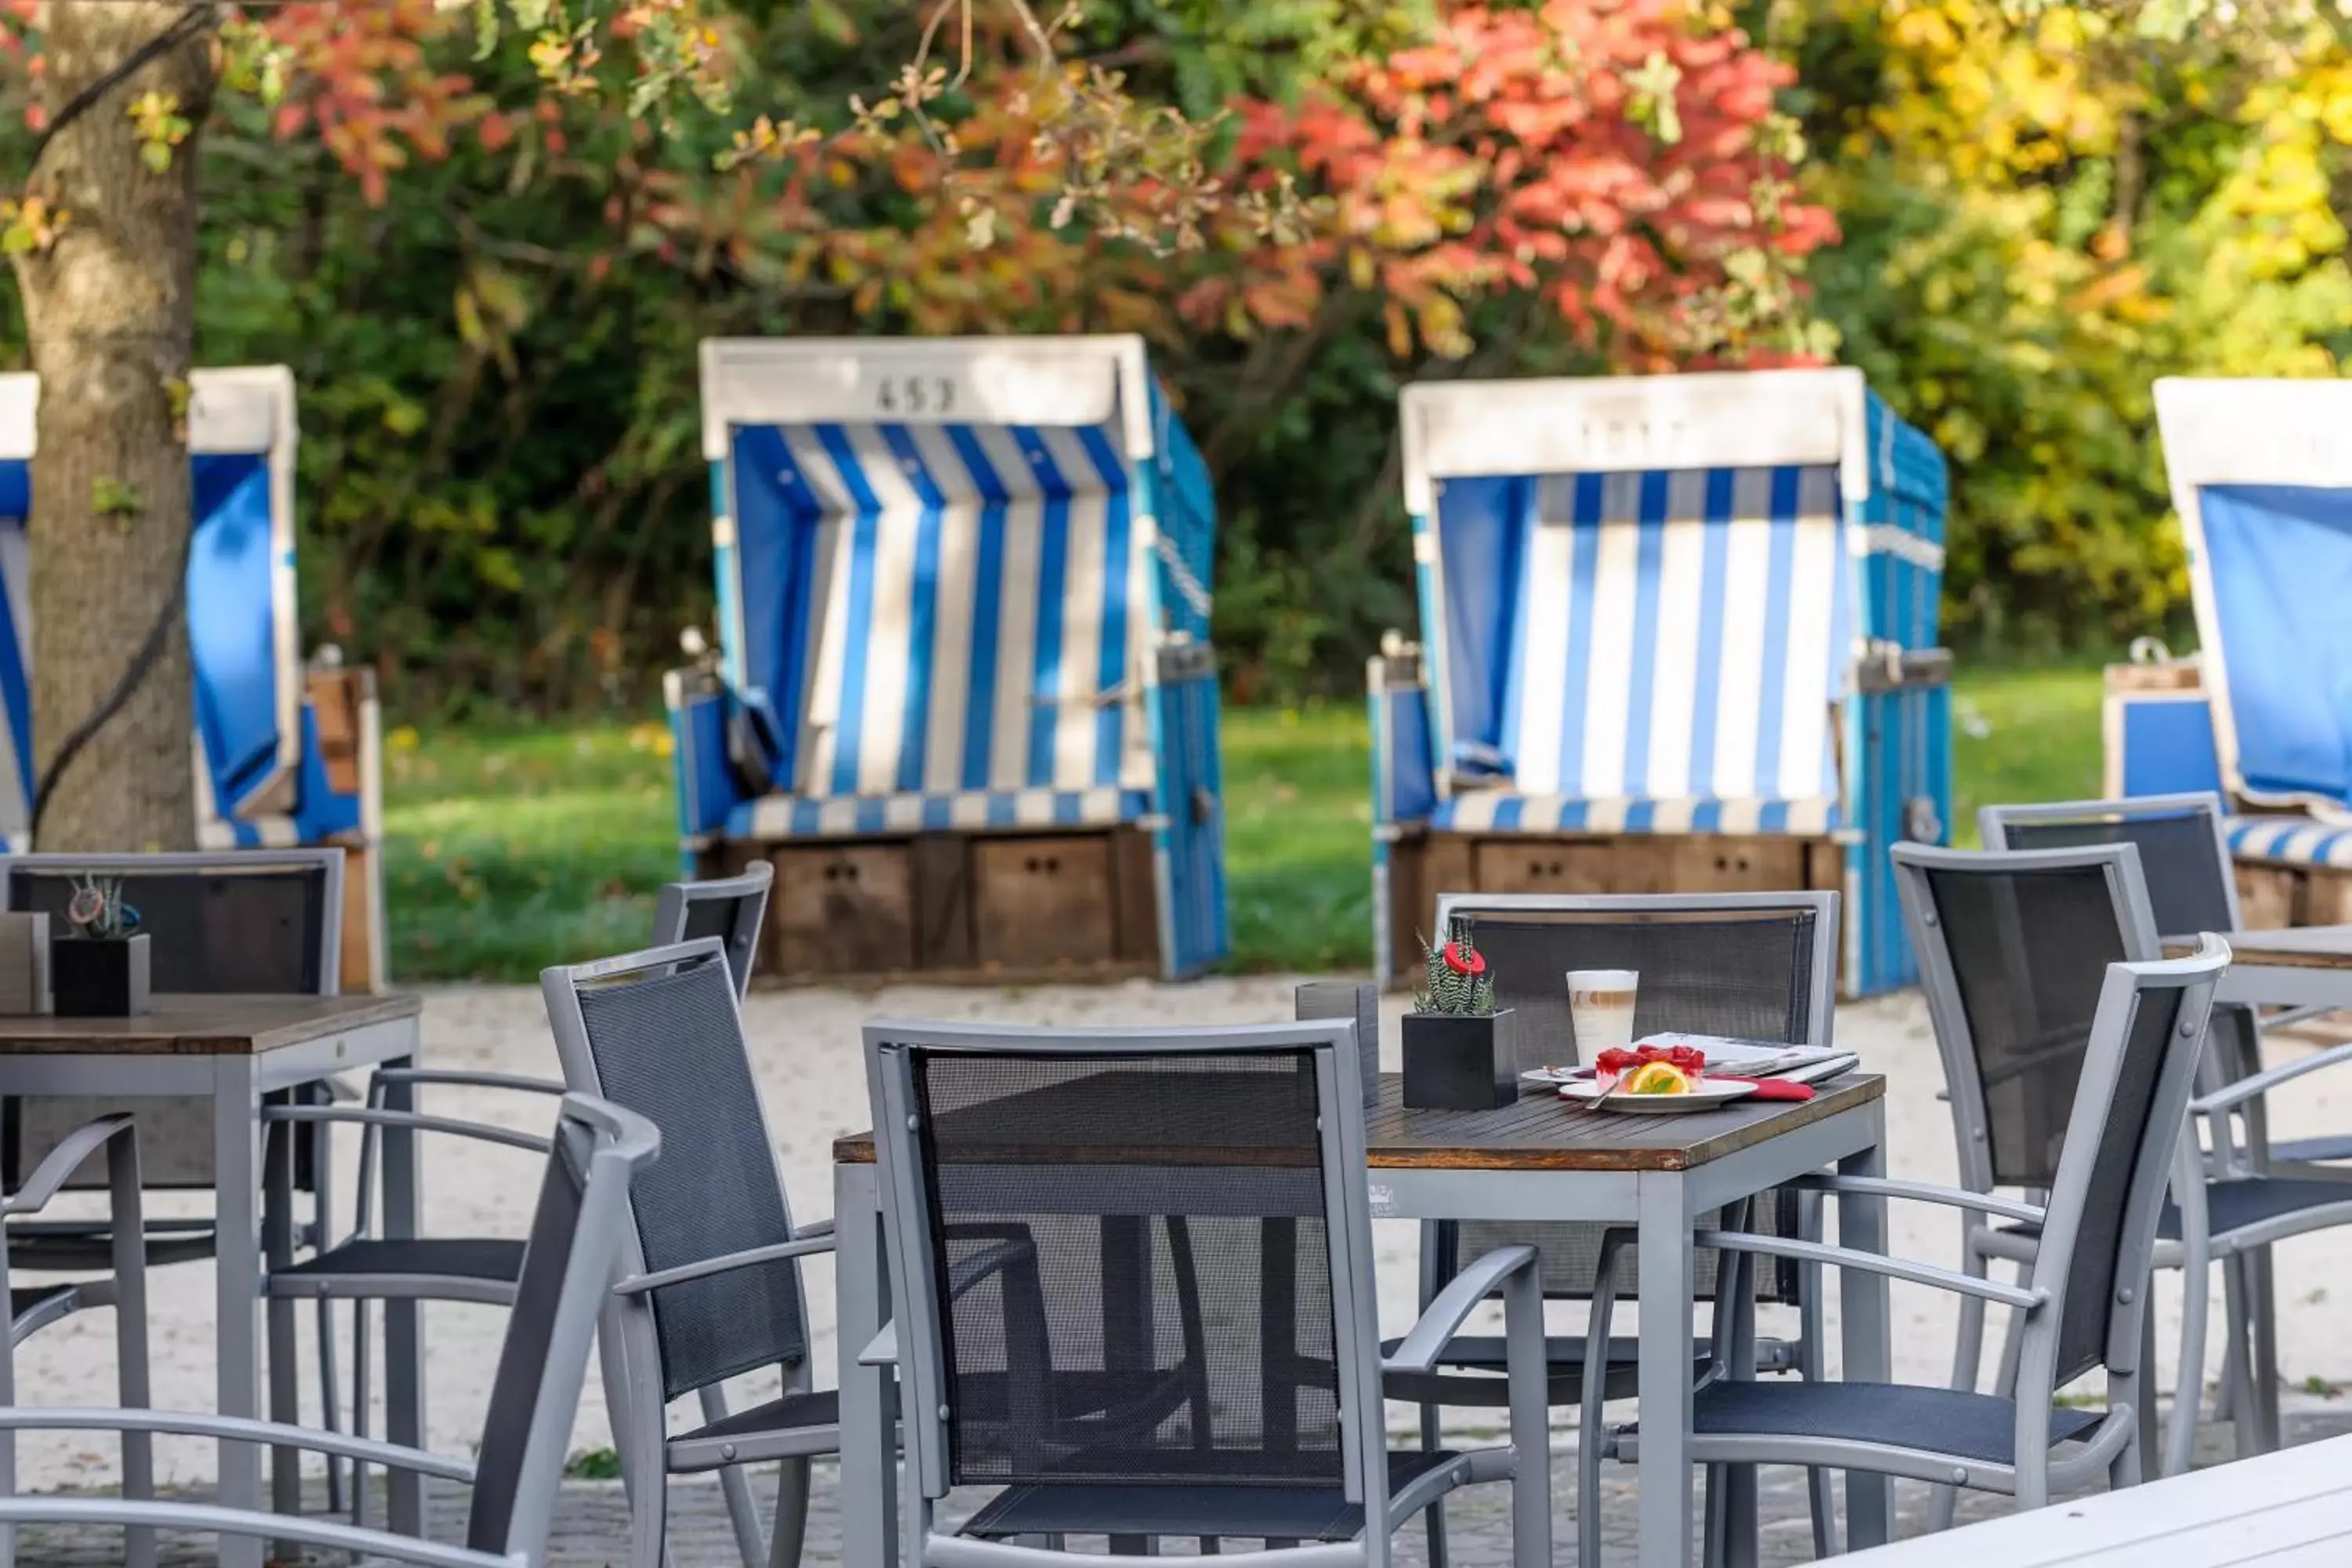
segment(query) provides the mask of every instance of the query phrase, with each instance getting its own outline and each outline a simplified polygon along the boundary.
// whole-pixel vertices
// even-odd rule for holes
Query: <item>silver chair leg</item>
[[[352,1428],[354,1436],[364,1437],[370,1430],[371,1362],[368,1329],[370,1303],[363,1300],[352,1300],[353,1395]],[[355,1528],[368,1528],[369,1499],[366,1465],[355,1459],[352,1466],[351,1515]]]
[[[719,1486],[740,1554],[746,1568],[758,1568],[768,1556],[768,1544],[751,1489],[750,1478],[742,1467],[733,1465],[719,1471]],[[722,1420],[730,1413],[722,1387],[713,1384],[699,1390],[699,1403],[707,1422]]]
[[[311,1137],[311,1226],[308,1242],[313,1253],[323,1252],[331,1243],[334,1211],[331,1156],[331,1129],[324,1122],[307,1129]],[[339,1377],[333,1342],[331,1300],[323,1297],[317,1302],[317,1366],[322,1428],[332,1433],[341,1429]],[[332,1455],[325,1457],[327,1510],[332,1516],[345,1510],[343,1462]],[[335,1097],[328,1086],[314,1086],[312,1102],[330,1105]]]
[[[1797,1349],[1797,1372],[1803,1380],[1815,1383],[1827,1381],[1825,1290],[1825,1271],[1819,1264],[1798,1264],[1800,1296],[1800,1340]],[[1836,1506],[1832,1472],[1815,1467],[1807,1470],[1808,1502],[1816,1560],[1834,1555]],[[1821,1241],[1822,1201],[1818,1194],[1801,1193],[1798,1197],[1801,1238],[1811,1241]]]
[[[317,1304],[317,1329],[316,1359],[320,1391],[322,1427],[329,1432],[341,1431],[339,1375],[334,1346],[332,1301],[322,1298]],[[342,1514],[347,1507],[342,1462],[330,1455],[326,1461],[327,1511],[331,1514]]]
[[[118,1347],[119,1394],[123,1408],[152,1408],[146,1258],[141,1168],[135,1139],[114,1139],[109,1145],[110,1231]],[[122,1494],[126,1500],[151,1500],[155,1497],[152,1435],[126,1433],[121,1436]],[[126,1531],[124,1548],[126,1568],[156,1568],[157,1544],[154,1531],[142,1527]],[[13,1441],[8,1454],[13,1491]],[[0,1559],[13,1558],[13,1542]]]
[[[2251,1384],[2263,1452],[2275,1451],[2283,1443],[2280,1412],[2280,1376],[2278,1365],[2276,1295],[2272,1247],[2266,1246],[2254,1250],[2248,1259],[2250,1324],[2252,1351]]]
[[[780,1467],[777,1509],[768,1558],[769,1568],[798,1568],[803,1551],[810,1497],[811,1461],[806,1458],[785,1459]]]
[[[2181,1338],[2176,1372],[2174,1403],[2163,1453],[2142,1456],[2139,1466],[2164,1477],[2185,1473],[2191,1467],[2202,1410],[2204,1350],[2210,1312],[2210,1264],[2200,1246],[2186,1249],[2181,1275],[2184,1295]],[[2153,1365],[2148,1370],[2149,1404],[2153,1404]]]
[[[2227,1350],[2224,1373],[2226,1396],[2238,1458],[2250,1458],[2259,1451],[2258,1415],[2252,1392],[2253,1373],[2250,1342],[2252,1309],[2244,1254],[2234,1254],[2223,1259]]]
[[[1443,1500],[1438,1500],[1423,1512],[1430,1568],[1448,1568],[1448,1544]],[[1421,1442],[1423,1452],[1436,1451],[1441,1446],[1441,1412],[1438,1406],[1424,1404],[1420,1410]]]
[[[1578,1565],[1599,1565],[1601,1551],[1601,1481],[1604,1429],[1601,1416],[1606,1378],[1587,1382],[1580,1406],[1580,1432],[1576,1506],[1578,1535]]]
[[[2150,1464],[2162,1450],[2162,1440],[2155,1409],[2157,1345],[2154,1310],[2142,1313],[2141,1342],[2137,1368],[2131,1380],[2137,1434],[2137,1447]]]

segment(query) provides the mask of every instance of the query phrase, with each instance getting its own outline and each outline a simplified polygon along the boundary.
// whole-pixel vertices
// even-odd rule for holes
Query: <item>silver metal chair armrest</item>
[[[118,1137],[135,1136],[134,1120],[130,1113],[114,1113],[94,1119],[71,1131],[46,1156],[18,1190],[0,1201],[0,1217],[39,1213],[58,1193],[65,1184],[89,1157]]]
[[[424,1568],[521,1568],[518,1558],[356,1528],[320,1518],[221,1508],[211,1504],[126,1500],[64,1495],[0,1499],[0,1525],[83,1524],[211,1533],[266,1540],[288,1540],[348,1554],[354,1561],[384,1560],[419,1564]]]
[[[869,1367],[895,1366],[898,1359],[895,1320],[884,1324],[880,1331],[858,1355],[858,1365]]]
[[[2345,1009],[2326,1003],[2298,1007],[2286,1008],[2259,1017],[2260,1027],[2266,1030],[2274,1027],[2288,1028]]]
[[[376,1128],[393,1127],[472,1139],[545,1154],[552,1146],[548,1139],[506,1128],[459,1120],[378,1108],[345,1109],[324,1106],[275,1106],[263,1109],[264,1122],[346,1123]]]
[[[822,1237],[832,1237],[835,1233],[835,1221],[831,1216],[794,1227],[795,1239],[808,1239]]]
[[[2047,1303],[2048,1292],[2037,1289],[2031,1290],[1909,1260],[1836,1246],[1742,1233],[1705,1230],[1694,1233],[1694,1246],[1726,1251],[1763,1254],[1830,1266],[1858,1268],[2031,1311]]]
[[[2025,1223],[2041,1224],[2047,1211],[2040,1205],[1958,1188],[1877,1177],[1810,1174],[1797,1178],[1789,1184],[1812,1191],[1913,1200],[1978,1211]]]
[[[633,1297],[680,1284],[760,1265],[833,1251],[835,1245],[831,1236],[781,1243],[745,1250],[631,1278],[613,1287],[614,1295]]]
[[[1514,1276],[1538,1264],[1539,1253],[1531,1246],[1515,1244],[1488,1252],[1460,1270],[1428,1306],[1391,1355],[1382,1360],[1382,1372],[1430,1373],[1472,1311]]]
[[[260,1420],[171,1410],[49,1406],[0,1407],[0,1430],[131,1431],[225,1438],[314,1451],[471,1485],[476,1467],[467,1461],[344,1434]]]
[[[2306,1058],[2275,1067],[2238,1080],[2211,1094],[2191,1101],[2191,1114],[2210,1115],[2229,1110],[2281,1085],[2305,1075],[2352,1061],[2352,1044],[2336,1046]]]
[[[495,1089],[560,1096],[568,1091],[565,1084],[559,1080],[494,1072],[448,1069],[381,1068],[372,1075],[372,1082],[396,1082]]]

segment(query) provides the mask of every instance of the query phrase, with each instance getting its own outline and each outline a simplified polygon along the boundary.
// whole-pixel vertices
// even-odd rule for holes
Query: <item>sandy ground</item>
[[[858,1030],[867,1017],[1108,1024],[1255,1022],[1291,1016],[1291,978],[1262,977],[1183,984],[957,990],[920,987],[755,993],[747,1005],[747,1029],[783,1175],[799,1219],[831,1212],[830,1143],[835,1136],[867,1126]],[[1923,1004],[1907,994],[1840,1008],[1837,1038],[1889,1078],[1889,1168],[1899,1177],[1949,1182],[1956,1171],[1948,1110],[1934,1098],[1942,1079]],[[2283,1373],[2291,1387],[2352,1377],[2352,1345],[2344,1304],[2352,1301],[2352,1245],[2324,1234],[2277,1249]],[[461,987],[427,992],[423,1038],[429,1065],[553,1076],[556,1063],[535,987]],[[426,1225],[435,1235],[521,1235],[538,1176],[532,1155],[443,1139],[428,1144],[425,1170]],[[475,1441],[504,1323],[503,1311],[461,1304],[427,1307],[429,1443],[438,1450],[465,1454]],[[153,1281],[156,1404],[166,1408],[215,1408],[213,1280],[209,1264],[162,1272]],[[41,1333],[18,1352],[19,1395],[26,1403],[103,1405],[115,1403],[111,1314],[89,1313]],[[1899,1283],[1894,1289],[1898,1379],[1941,1383],[1948,1373],[1953,1317],[1950,1297]],[[112,1443],[37,1434],[24,1440],[20,1482],[31,1489],[103,1482],[113,1471]],[[2307,1078],[2273,1109],[2273,1137],[2305,1136],[2352,1125],[2352,1071]],[[1385,1222],[1379,1228],[1382,1328],[1398,1332],[1412,1320],[1414,1226]],[[1949,1266],[1958,1260],[1958,1224],[1948,1210],[1899,1204],[1891,1216],[1893,1247],[1905,1256]],[[426,1095],[425,1110],[539,1129],[547,1116],[543,1100],[445,1089]],[[830,1266],[820,1264],[809,1275],[820,1384],[831,1384],[834,1361]],[[159,1467],[168,1481],[202,1482],[213,1472],[211,1446],[174,1441],[160,1446]],[[575,1437],[582,1449],[610,1441],[602,1400],[592,1377]],[[2159,1342],[2168,1376],[2180,1300],[2177,1282],[2159,1286]],[[318,1419],[310,1347],[315,1309],[302,1308],[305,1421]],[[1395,1066],[1402,995],[1384,1007],[1382,1056]],[[2315,1047],[2282,1038],[2270,1046],[2274,1061]],[[348,1397],[348,1318],[338,1328]],[[2208,1358],[2208,1379],[2218,1374],[2218,1349]]]

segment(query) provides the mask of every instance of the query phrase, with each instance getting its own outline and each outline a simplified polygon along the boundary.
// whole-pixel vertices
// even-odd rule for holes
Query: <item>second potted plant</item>
[[[1495,1008],[1495,984],[1485,956],[1477,952],[1467,921],[1456,920],[1449,938],[1428,950],[1424,985],[1403,1020],[1402,1104],[1414,1109],[1492,1110],[1512,1104],[1517,1097],[1515,1011]]]
[[[54,1014],[63,1016],[135,1016],[150,1010],[150,936],[137,931],[139,914],[125,904],[120,878],[83,877],[76,880],[67,912],[69,931],[49,946]]]

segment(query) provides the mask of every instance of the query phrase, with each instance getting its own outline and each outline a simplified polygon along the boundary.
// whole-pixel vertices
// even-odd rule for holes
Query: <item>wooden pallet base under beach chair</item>
[[[1402,837],[1391,847],[1388,892],[1394,952],[1390,984],[1414,979],[1438,895],[1444,892],[1592,894],[1822,890],[1843,890],[1845,857],[1837,843],[1826,837],[1705,835],[1485,835],[1434,829]]]
[[[940,834],[780,845],[724,844],[702,856],[702,875],[733,875],[755,858],[772,864],[775,887],[755,974],[793,984],[900,980],[998,983],[1107,979],[1159,973],[1160,960],[1152,841],[1140,827],[1122,826],[1021,833]]]

